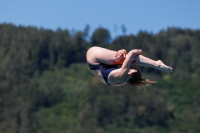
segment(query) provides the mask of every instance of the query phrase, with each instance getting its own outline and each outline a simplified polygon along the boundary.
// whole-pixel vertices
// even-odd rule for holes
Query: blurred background
[[[82,1],[46,0],[41,1],[37,0],[33,1],[22,0],[18,1],[10,0],[1,0],[0,5],[0,132],[3,133],[200,133],[200,81],[199,83],[200,76],[200,18],[199,14],[200,10],[200,1],[196,0],[186,1],[187,0],[165,1],[154,0],[150,1],[140,0],[141,1],[131,0],[123,1],[115,0],[105,1],[107,0],[96,1],[86,0]],[[85,55],[88,49],[93,46],[99,46],[114,50],[125,49],[128,51],[135,48],[143,49],[143,55],[156,60],[160,59],[164,62],[174,68],[173,73],[167,74],[151,68],[139,67],[143,74],[143,77],[159,81],[155,84],[148,87],[134,87],[129,85],[118,87],[107,86],[100,82],[92,75],[86,63]]]

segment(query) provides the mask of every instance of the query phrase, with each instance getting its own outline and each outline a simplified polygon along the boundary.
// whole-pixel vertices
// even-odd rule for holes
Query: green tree
[[[96,45],[101,46],[103,46],[106,47],[104,46],[110,43],[110,38],[111,40],[110,34],[108,30],[103,28],[99,28],[95,30],[91,37],[91,42],[93,46],[98,46]]]

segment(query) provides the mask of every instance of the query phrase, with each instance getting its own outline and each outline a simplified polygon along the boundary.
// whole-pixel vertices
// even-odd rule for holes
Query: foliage
[[[183,29],[171,27],[166,30],[154,35],[144,31],[140,31],[136,36],[132,35],[127,35],[119,36],[111,40],[108,29],[98,28],[89,38],[88,33],[89,25],[83,32],[79,31],[72,34],[70,31],[59,29],[55,31],[47,30],[42,28],[17,26],[10,24],[0,24],[0,132],[7,133],[92,133],[147,133],[193,133],[200,132],[200,102],[199,98],[200,92],[199,88],[200,70],[199,50],[200,48],[200,30]],[[93,76],[87,66],[85,58],[85,54],[88,48],[95,45],[100,46],[115,50],[124,49],[128,51],[135,48],[139,48],[143,50],[144,55],[156,60],[160,59],[174,68],[174,72],[170,74],[160,72],[151,68],[140,67],[144,77],[156,80],[159,82],[151,87],[136,87],[129,86],[113,87],[102,84]]]

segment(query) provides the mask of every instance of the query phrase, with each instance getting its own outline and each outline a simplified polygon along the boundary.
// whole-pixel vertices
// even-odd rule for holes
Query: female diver
[[[122,49],[123,50],[115,51],[111,50],[100,47],[94,46],[96,47],[91,47],[87,52],[86,56],[87,62],[91,71],[99,80],[105,84],[113,86],[119,86],[123,85],[127,83],[132,85],[135,86],[144,85],[146,86],[156,82],[157,81],[152,81],[147,79],[143,79],[141,73],[138,69],[133,68],[133,65],[138,65],[150,67],[157,69],[161,71],[169,73],[172,72],[172,68],[166,65],[160,60],[156,61],[148,58],[142,55],[142,50],[138,49],[134,49],[130,51],[127,54],[126,50]]]

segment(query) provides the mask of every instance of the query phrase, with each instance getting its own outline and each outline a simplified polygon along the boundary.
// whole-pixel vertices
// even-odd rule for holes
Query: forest
[[[149,33],[145,31],[140,31],[135,35],[127,35],[125,34],[111,38],[110,32],[105,28],[99,27],[90,35],[87,25],[83,31],[78,31],[72,32],[66,29],[49,30],[32,26],[17,26],[13,24],[3,23],[0,26],[0,133],[200,133],[200,70],[200,30],[183,29],[176,27],[170,27],[155,34]],[[125,49],[128,51],[135,48],[143,50],[143,55],[156,60],[161,60],[168,65],[173,67],[173,72],[170,74],[164,73],[152,68],[142,67],[137,67],[141,70],[143,77],[158,81],[157,83],[150,86],[135,87],[128,85],[118,87],[114,87],[105,85],[92,75],[87,65],[85,56],[88,49],[93,46],[99,46],[114,50]]]

